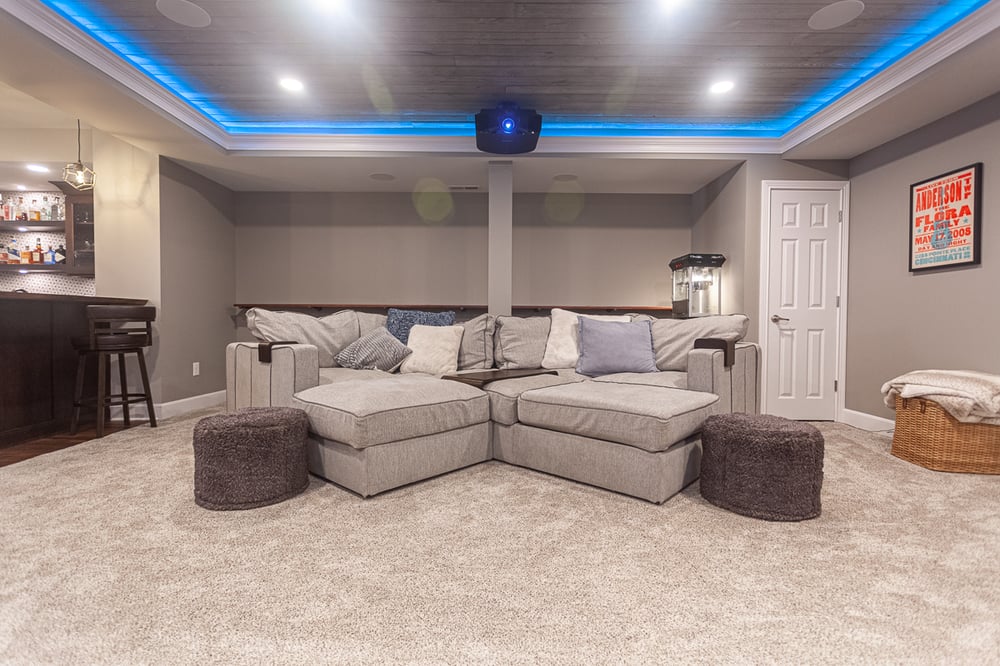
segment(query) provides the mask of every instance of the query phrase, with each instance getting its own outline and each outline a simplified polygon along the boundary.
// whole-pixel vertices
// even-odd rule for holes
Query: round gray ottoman
[[[702,496],[712,504],[746,516],[775,521],[798,521],[818,517],[821,512],[820,497],[823,473],[824,441],[820,432],[812,425],[769,415],[726,414],[709,417],[704,423],[702,435],[703,454],[701,463],[700,486]]]
[[[195,459],[194,492],[197,505],[214,510],[234,510],[255,508],[280,502],[302,492],[309,484],[306,446],[308,420],[304,411],[296,408],[245,408],[233,413],[202,418],[196,425],[193,440]]]

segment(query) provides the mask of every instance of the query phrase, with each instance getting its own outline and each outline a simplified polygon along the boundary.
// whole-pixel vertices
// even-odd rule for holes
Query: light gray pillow
[[[483,314],[460,324],[465,328],[458,357],[458,370],[475,369],[488,369],[494,367],[494,336],[496,319],[493,315]]]
[[[363,312],[358,310],[357,315],[359,323],[360,335],[363,336],[381,327],[385,327],[387,323],[387,316],[382,314]]]
[[[652,336],[657,368],[662,371],[687,371],[688,352],[693,349],[695,340],[699,338],[734,338],[739,341],[746,335],[750,319],[744,314],[707,316],[685,319],[658,319],[652,323]]]
[[[335,357],[339,352],[360,337],[360,333],[357,313],[352,310],[344,310],[322,317],[318,317],[296,312],[272,311],[259,308],[251,308],[246,313],[248,329],[258,339],[271,342],[282,341],[293,341],[317,346],[320,367],[336,367]]]
[[[337,355],[336,360],[344,368],[371,370],[375,369],[391,372],[398,368],[413,351],[404,345],[384,327],[379,327],[368,333],[344,349]]]
[[[498,316],[496,320],[495,345],[494,349],[496,366],[501,369],[540,368],[545,351],[551,320],[549,316],[537,317],[528,317]]]
[[[643,373],[657,372],[652,342],[651,325],[650,321],[624,322],[602,321],[580,316],[578,337],[579,351],[579,359],[575,370],[580,374],[593,377],[603,375],[627,372]]]

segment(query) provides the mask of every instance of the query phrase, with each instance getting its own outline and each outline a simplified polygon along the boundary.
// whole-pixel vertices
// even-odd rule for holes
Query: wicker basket
[[[896,422],[891,452],[896,457],[932,470],[986,474],[1000,474],[1000,426],[974,423],[963,423],[958,421],[934,401],[923,399],[903,399],[897,396],[895,402]]]

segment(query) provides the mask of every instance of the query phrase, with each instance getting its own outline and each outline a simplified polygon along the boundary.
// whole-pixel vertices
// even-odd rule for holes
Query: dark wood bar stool
[[[72,342],[79,355],[71,430],[73,434],[77,432],[81,407],[85,404],[96,404],[97,412],[96,435],[103,438],[106,415],[112,406],[122,406],[125,427],[130,425],[130,405],[145,400],[151,427],[156,427],[156,419],[143,350],[152,345],[152,323],[156,317],[156,308],[152,306],[133,306],[91,305],[86,308],[90,336],[83,338],[74,338]],[[87,357],[96,353],[98,361],[98,388],[96,400],[83,398]],[[138,361],[143,387],[143,393],[129,393],[126,376],[125,357],[131,353],[135,353]],[[110,355],[117,355],[121,388],[120,393],[110,394]]]

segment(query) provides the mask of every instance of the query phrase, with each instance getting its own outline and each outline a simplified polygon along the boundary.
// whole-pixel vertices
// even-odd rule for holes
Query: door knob
[[[778,323],[782,321],[790,321],[789,319],[775,314],[770,317],[770,321],[773,323]]]

